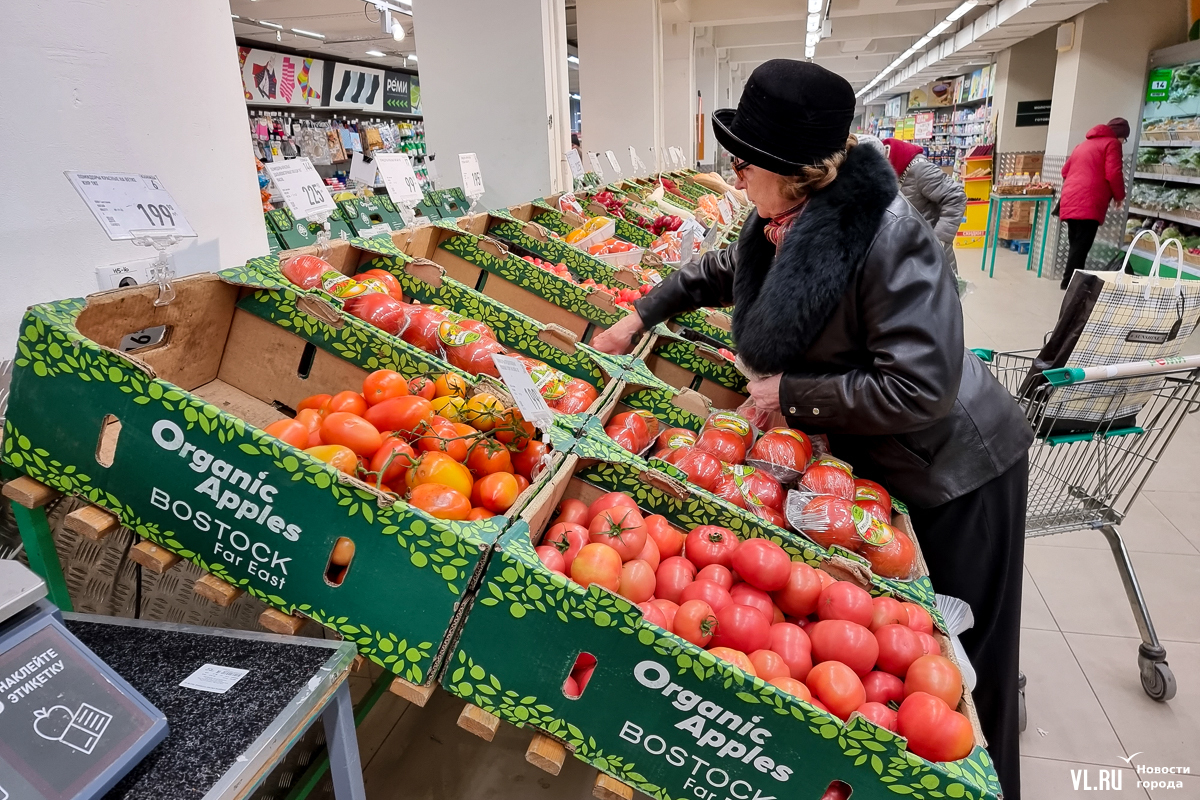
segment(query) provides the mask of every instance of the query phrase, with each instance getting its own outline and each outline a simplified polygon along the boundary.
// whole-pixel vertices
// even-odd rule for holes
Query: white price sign
[[[731,223],[733,219],[731,206],[727,198],[722,197],[717,204],[720,217],[720,224],[727,225]]]
[[[492,357],[502,381],[510,391],[519,410],[524,418],[545,432],[553,422],[553,413],[536,387],[521,361],[511,356],[493,355]]]
[[[66,176],[82,197],[95,217],[111,240],[128,240],[143,236],[172,236],[193,237],[197,235],[155,175],[119,173],[91,173],[76,171],[65,171]]]
[[[578,151],[572,148],[565,152],[565,157],[573,177],[577,179],[582,179],[586,173]]]
[[[469,198],[477,198],[483,195],[485,190],[476,153],[461,153],[459,159],[464,191]]]
[[[263,164],[265,169],[283,197],[285,203],[296,219],[315,219],[334,212],[335,204],[321,177],[316,172],[309,158],[302,157],[294,159]]]
[[[732,190],[727,190],[724,196],[725,200],[729,202],[733,210],[740,211],[741,207],[741,202]]]
[[[647,170],[645,165],[637,154],[634,146],[629,146],[629,153],[631,161],[635,176],[638,172],[645,173]]]
[[[408,155],[403,153],[388,153],[377,155],[375,162],[393,201],[399,205],[411,207],[420,203],[423,198],[423,193]]]
[[[622,171],[619,163],[613,151],[611,150],[606,150],[605,153],[607,159],[618,177],[622,176]]]
[[[687,160],[681,148],[677,147],[672,147],[677,155],[678,161],[681,167],[687,166]]]
[[[604,179],[604,174],[602,170],[598,154],[592,151],[589,155],[590,162],[593,172],[603,181]]]
[[[248,674],[249,670],[241,668],[231,667],[206,663],[185,678],[178,686],[186,688],[220,694],[225,693]]]
[[[356,152],[353,154],[349,177],[359,184],[367,186],[374,186],[376,181],[377,167],[375,161],[369,161],[364,157],[362,153]]]

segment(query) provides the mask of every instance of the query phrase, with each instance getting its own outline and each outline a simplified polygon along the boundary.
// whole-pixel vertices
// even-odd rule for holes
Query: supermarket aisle
[[[1136,668],[1138,634],[1109,548],[1100,533],[1076,532],[1027,542],[1022,666],[1027,676],[1028,729],[1022,736],[1024,800],[1056,800],[1076,791],[1073,776],[1083,785],[1082,770],[1088,770],[1088,785],[1097,787],[1100,769],[1122,768],[1122,797],[1200,797],[1200,776],[1146,776],[1184,781],[1182,789],[1138,789],[1131,764],[1150,766],[1187,766],[1200,773],[1195,742],[1200,732],[1200,617],[1186,599],[1200,582],[1200,487],[1194,478],[1200,465],[1200,420],[1188,418],[1121,530],[1179,685],[1177,697],[1167,705],[1155,703],[1142,693]],[[964,300],[967,345],[1006,349],[1037,347],[1053,323],[1062,295],[1056,281],[1039,280],[1024,272],[1024,257],[1000,253],[994,280],[964,274],[976,287]],[[978,264],[978,251],[961,251],[959,265]],[[1200,342],[1194,336],[1187,350],[1200,353]]]

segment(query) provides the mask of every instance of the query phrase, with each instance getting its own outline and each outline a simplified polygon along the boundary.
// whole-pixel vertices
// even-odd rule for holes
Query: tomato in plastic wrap
[[[916,551],[912,541],[903,531],[879,521],[878,525],[892,534],[890,538],[881,537],[881,543],[877,544],[864,540],[858,549],[859,553],[868,559],[875,574],[884,577],[906,580],[912,577],[916,564]]]
[[[731,411],[717,411],[710,415],[702,428],[701,433],[714,429],[736,433],[741,439],[745,450],[750,449],[754,443],[757,431],[750,421],[741,415]]]
[[[554,410],[567,414],[579,413],[587,410],[594,403],[598,396],[596,389],[588,382],[578,378],[572,378],[567,381],[565,395],[552,402],[547,403]]]
[[[408,306],[409,325],[400,335],[403,340],[425,351],[439,356],[444,351],[438,333],[440,324],[445,321],[445,317],[429,306],[413,304]]]
[[[689,482],[710,492],[721,474],[721,462],[714,456],[708,453],[689,446],[681,446],[664,455],[662,459],[676,466],[687,474]]]
[[[614,416],[605,427],[605,432],[617,443],[630,452],[637,454],[641,453],[648,445],[651,438],[645,419],[637,413],[631,411],[621,413]]]
[[[492,358],[496,354],[505,354],[508,350],[497,341],[483,337],[479,337],[458,345],[445,343],[446,360],[454,366],[474,375],[487,375],[498,378],[499,372]],[[447,338],[443,337],[443,342],[447,342]]]
[[[386,270],[377,268],[364,271],[357,276],[359,280],[369,277],[378,280],[387,289],[387,293],[394,299],[398,301],[403,301],[404,299],[402,288],[394,275]]]
[[[754,443],[746,457],[748,462],[762,462],[753,464],[765,468],[775,467],[793,475],[803,472],[811,459],[812,453],[811,442],[806,434],[789,428],[777,428],[766,432]],[[777,479],[784,480],[784,474],[776,474],[772,472]]]
[[[696,441],[695,448],[708,453],[728,464],[741,464],[744,459],[746,451],[743,438],[734,432],[717,428],[709,428],[702,431]]]
[[[799,530],[821,546],[826,547],[837,545],[849,550],[857,550],[862,542],[855,526],[852,513],[853,505],[849,500],[828,495],[821,495],[810,501],[803,509],[799,523]]]
[[[292,284],[304,289],[313,289],[321,287],[323,275],[328,272],[336,272],[332,265],[323,259],[313,255],[299,255],[290,259],[281,266],[281,272]]]
[[[720,476],[712,488],[714,494],[758,515],[768,509],[772,509],[778,512],[782,507],[786,494],[781,484],[763,471],[741,465],[724,465]]]
[[[674,427],[664,430],[658,434],[656,445],[660,450],[670,450],[685,446],[691,446],[695,444],[698,435],[693,431],[689,429],[680,427]]]
[[[344,303],[346,312],[392,335],[399,335],[408,322],[405,305],[386,294],[369,293],[350,298]]]
[[[848,501],[854,501],[854,481],[849,469],[843,468],[844,462],[831,463],[837,460],[824,458],[818,460],[805,471],[800,481],[800,486],[818,494],[835,496]]]

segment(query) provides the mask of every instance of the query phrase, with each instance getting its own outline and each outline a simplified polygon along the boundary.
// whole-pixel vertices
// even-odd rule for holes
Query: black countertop
[[[331,648],[114,624],[67,620],[69,630],[167,716],[170,735],[105,796],[111,800],[185,800],[202,797],[225,773],[334,654]],[[223,695],[188,689],[177,685],[205,663],[248,669],[249,673]]]

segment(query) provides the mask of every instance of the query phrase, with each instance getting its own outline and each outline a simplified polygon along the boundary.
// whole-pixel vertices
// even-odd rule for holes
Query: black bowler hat
[[[856,100],[851,85],[842,77],[813,63],[784,59],[773,59],[762,64],[754,70],[746,82],[737,109],[719,109],[712,114],[715,137],[733,155],[763,169],[783,175],[798,175],[804,166],[814,165],[845,147],[854,113]]]

